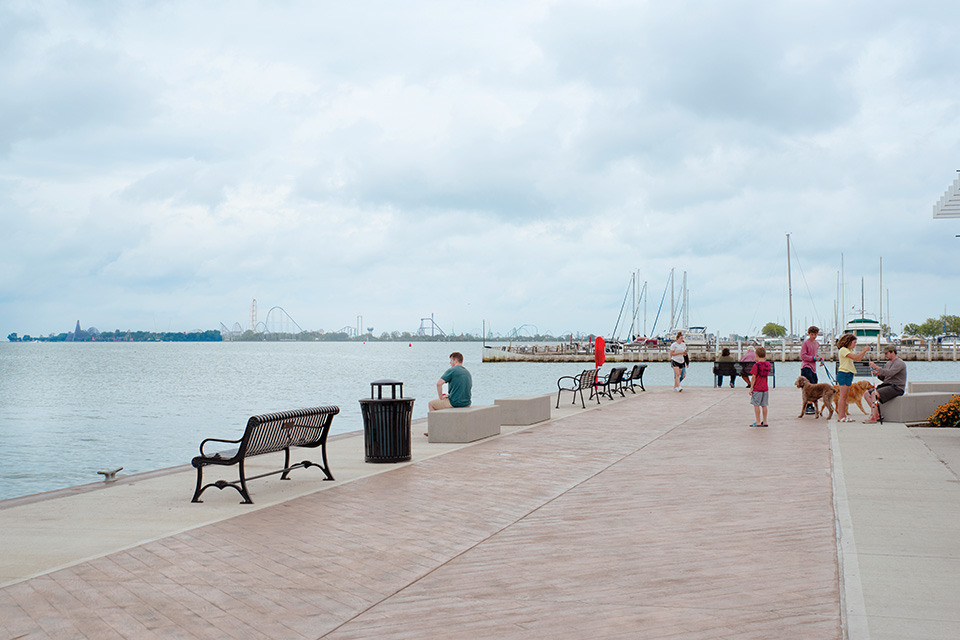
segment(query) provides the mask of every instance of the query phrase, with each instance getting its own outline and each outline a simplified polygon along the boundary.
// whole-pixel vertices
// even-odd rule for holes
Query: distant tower
[[[256,299],[253,299],[251,304],[250,311],[250,331],[256,331],[257,319],[257,303]]]
[[[68,334],[66,341],[74,341],[79,339],[81,334],[81,330],[80,321],[78,320],[74,331],[72,334]]]

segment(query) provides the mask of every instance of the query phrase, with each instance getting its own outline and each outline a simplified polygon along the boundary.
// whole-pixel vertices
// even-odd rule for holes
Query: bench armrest
[[[579,376],[561,376],[557,381],[558,387],[560,386],[562,381],[566,380],[570,380],[572,384],[576,385],[578,382]]]
[[[229,444],[235,444],[239,445],[242,441],[242,439],[233,440],[229,440],[213,438],[207,438],[202,441],[200,445],[200,455],[207,458],[207,454],[204,453],[204,445],[209,442],[217,442]]]

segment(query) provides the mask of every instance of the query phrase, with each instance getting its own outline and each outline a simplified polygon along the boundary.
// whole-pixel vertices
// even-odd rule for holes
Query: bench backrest
[[[339,406],[323,406],[313,408],[285,411],[253,416],[249,418],[243,438],[237,453],[240,458],[279,451],[291,446],[315,447],[325,443],[333,417],[339,413]]]
[[[623,367],[621,368],[613,368],[610,373],[607,380],[608,384],[616,384],[621,381],[627,368]]]
[[[715,361],[713,364],[713,372],[717,375],[724,375],[751,376],[754,363],[754,361]],[[767,360],[771,367],[770,373],[771,377],[775,372],[775,362],[771,360]]]
[[[636,380],[640,378],[642,373],[645,369],[647,365],[640,365],[638,364],[633,366],[630,376],[625,379],[630,380]]]
[[[858,361],[854,360],[853,362],[856,370],[855,377],[873,377],[873,373],[867,361]],[[839,372],[839,362],[835,362],[835,374]]]
[[[578,382],[578,388],[582,390],[585,389],[592,389],[596,384],[597,375],[598,369],[588,369],[583,371],[577,378]]]

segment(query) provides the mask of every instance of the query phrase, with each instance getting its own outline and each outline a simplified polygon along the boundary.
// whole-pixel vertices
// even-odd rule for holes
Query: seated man
[[[898,356],[896,347],[891,345],[885,348],[884,355],[887,362],[882,368],[870,361],[869,366],[876,376],[883,382],[877,387],[865,392],[864,397],[870,405],[872,409],[870,418],[864,423],[874,423],[878,421],[879,415],[879,405],[904,394],[907,374],[905,364]]]
[[[437,382],[437,388],[438,398],[429,401],[429,411],[461,407],[467,407],[471,405],[472,376],[462,365],[464,356],[458,352],[452,352],[450,356],[450,368],[442,374],[441,378]],[[448,394],[443,393],[443,384],[448,383]]]

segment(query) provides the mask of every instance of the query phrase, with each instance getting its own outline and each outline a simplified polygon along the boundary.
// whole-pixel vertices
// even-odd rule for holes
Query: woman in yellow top
[[[853,351],[857,342],[856,336],[852,334],[844,334],[837,341],[839,364],[837,379],[837,383],[839,387],[839,397],[837,404],[838,422],[855,422],[847,416],[847,397],[856,372],[854,361],[862,361],[870,346],[868,345],[858,352]]]

